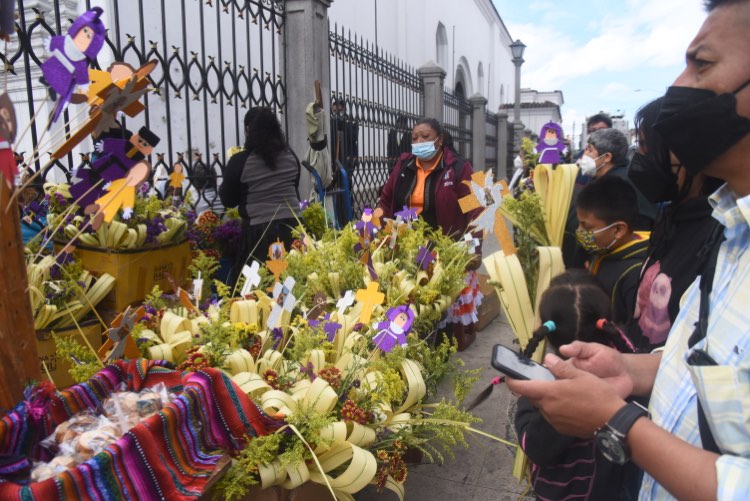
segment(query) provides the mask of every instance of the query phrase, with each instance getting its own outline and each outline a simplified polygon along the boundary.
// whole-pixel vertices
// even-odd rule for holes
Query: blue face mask
[[[429,160],[433,158],[436,154],[437,150],[434,145],[437,140],[429,142],[412,143],[411,147],[412,153],[418,158],[422,160]]]

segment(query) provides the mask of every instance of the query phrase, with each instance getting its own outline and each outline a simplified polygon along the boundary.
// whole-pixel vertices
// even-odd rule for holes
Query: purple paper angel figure
[[[50,41],[50,56],[41,66],[43,77],[43,83],[49,87],[51,98],[58,99],[51,119],[51,123],[55,122],[71,100],[77,86],[89,84],[88,60],[95,61],[98,53],[103,46],[106,33],[106,28],[100,18],[104,11],[99,7],[94,7],[79,16],[70,27],[67,34],[52,37]]]
[[[373,343],[384,352],[389,353],[397,345],[405,347],[407,343],[406,338],[413,324],[415,317],[413,312],[407,304],[389,309],[386,313],[387,321],[377,324],[378,333],[373,337]]]
[[[102,196],[105,190],[104,186],[109,182],[126,177],[130,169],[136,164],[152,153],[154,148],[159,143],[160,138],[146,127],[142,127],[137,133],[131,135],[128,139],[106,138],[97,144],[97,158],[92,163],[90,168],[80,168],[76,171],[70,190],[71,195],[79,206],[86,207]]]
[[[559,124],[552,122],[548,122],[542,128],[539,135],[540,141],[535,150],[540,154],[538,164],[560,164],[563,155],[567,152],[567,148],[563,141],[563,132]]]

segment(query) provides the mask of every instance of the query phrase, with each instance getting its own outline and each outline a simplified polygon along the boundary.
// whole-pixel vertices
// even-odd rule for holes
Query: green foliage
[[[327,230],[325,209],[321,203],[311,203],[302,211],[301,215],[304,222],[304,228],[314,239],[320,239]]]
[[[540,195],[525,190],[517,199],[505,196],[502,207],[503,212],[512,221],[515,229],[514,236],[518,257],[524,273],[532,304],[535,304],[536,286],[538,278],[539,257],[536,246],[549,246],[549,241],[547,237],[545,218],[542,207]]]
[[[218,259],[208,255],[202,251],[198,251],[194,256],[192,261],[188,269],[188,271],[193,279],[197,279],[200,275],[203,281],[202,292],[201,297],[205,299],[210,295],[211,280],[219,270],[220,266]]]
[[[56,355],[58,359],[70,361],[71,366],[68,372],[76,383],[80,383],[89,379],[95,374],[103,368],[96,354],[86,347],[77,342],[72,336],[63,336],[53,335],[55,345]]]
[[[157,284],[152,288],[151,292],[147,295],[145,299],[144,304],[153,308],[158,311],[159,311],[167,307],[167,302],[164,298],[164,293]]]
[[[435,394],[437,390],[437,385],[448,375],[456,371],[456,363],[452,355],[456,353],[457,349],[457,342],[453,339],[444,338],[438,346],[433,347],[424,342],[414,343],[409,343],[405,353],[407,357],[420,363],[424,368],[423,374],[428,394]]]
[[[259,484],[258,471],[258,465],[271,463],[278,455],[284,436],[281,432],[257,437],[246,436],[247,445],[239,454],[228,471],[216,485],[216,491],[213,500],[226,500],[230,501],[244,497],[250,487]]]
[[[457,405],[461,405],[467,395],[475,383],[480,379],[483,368],[476,368],[478,369],[466,370],[456,370],[453,375],[453,390]],[[463,366],[464,364],[463,360],[458,359],[457,364],[459,366]]]
[[[536,145],[529,137],[523,137],[521,143],[520,150],[524,164],[527,168],[532,169],[538,164],[540,154],[536,152]]]
[[[213,367],[222,367],[227,356],[237,349],[241,341],[239,331],[230,325],[214,323],[209,323],[200,324],[200,329],[203,341],[204,353],[209,363]]]
[[[421,440],[420,447],[433,463],[436,459],[441,463],[445,461],[446,456],[454,460],[456,459],[452,449],[459,445],[467,449],[470,445],[466,442],[465,435],[468,431],[466,428],[483,420],[461,409],[443,399],[437,404],[431,415],[416,423],[413,427],[414,436]]]

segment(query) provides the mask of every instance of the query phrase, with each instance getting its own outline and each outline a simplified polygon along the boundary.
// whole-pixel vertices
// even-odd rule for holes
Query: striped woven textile
[[[196,499],[203,491],[219,460],[225,453],[242,449],[244,438],[268,434],[284,424],[267,416],[219,370],[209,368],[199,372],[182,373],[169,369],[164,362],[143,360],[116,361],[85,383],[55,393],[44,385],[28,391],[25,399],[0,421],[0,499],[5,500],[170,500]],[[178,397],[161,411],[133,428],[116,442],[88,461],[56,477],[42,482],[28,483],[30,459],[46,459],[37,443],[51,433],[57,425],[81,410],[94,409],[124,383],[129,391],[139,391],[163,382],[171,391],[181,392]]]

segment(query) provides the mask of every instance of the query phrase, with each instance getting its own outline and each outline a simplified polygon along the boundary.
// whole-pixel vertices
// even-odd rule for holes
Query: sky
[[[563,125],[566,135],[572,134],[575,123],[576,141],[586,117],[601,111],[623,114],[632,127],[633,116],[640,106],[661,95],[684,68],[684,52],[706,17],[701,0],[569,0],[554,2],[547,0],[492,0],[513,39],[520,39],[526,46],[520,86],[541,91],[562,90],[565,103],[562,107]]]

